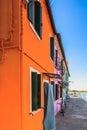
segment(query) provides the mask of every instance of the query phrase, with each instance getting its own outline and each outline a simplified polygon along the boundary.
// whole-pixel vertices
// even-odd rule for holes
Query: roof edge
[[[53,31],[56,35],[56,29],[53,16],[52,11],[50,5],[49,0],[45,0],[47,7],[47,8],[49,15],[52,27],[53,27]]]

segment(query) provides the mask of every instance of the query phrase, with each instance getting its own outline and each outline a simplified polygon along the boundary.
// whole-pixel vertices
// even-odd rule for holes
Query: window
[[[50,56],[53,61],[54,59],[54,38],[52,37],[50,37]]]
[[[68,81],[68,72],[66,71],[65,70],[66,74],[65,72],[66,76],[66,81]],[[68,85],[67,84],[67,86],[68,86]]]
[[[60,85],[60,98],[62,98],[62,87]]]
[[[58,84],[55,84],[55,99],[56,101],[59,97],[59,89]]]
[[[51,81],[51,83],[53,86],[53,97],[54,95],[54,81]]]
[[[32,72],[31,70],[31,96],[32,108],[31,106],[32,110],[33,111],[34,111],[40,108],[41,104],[41,75],[36,72]]]
[[[33,26],[40,38],[42,38],[42,9],[41,5],[39,1],[31,0],[29,0],[28,7],[28,19],[29,19]]]
[[[64,75],[64,70],[63,61],[61,61],[61,74]]]
[[[56,50],[56,54],[55,63],[56,67],[58,63],[58,50]]]

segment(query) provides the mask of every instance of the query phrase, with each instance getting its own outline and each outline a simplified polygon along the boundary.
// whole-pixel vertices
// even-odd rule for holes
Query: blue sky
[[[87,90],[87,55],[87,0],[50,0],[50,2],[53,14],[56,27],[57,32],[61,33],[62,40],[62,44],[63,44],[66,57],[69,63],[68,65],[69,69],[71,75],[70,80],[75,81],[71,84],[70,82],[70,88],[75,89],[85,89]]]

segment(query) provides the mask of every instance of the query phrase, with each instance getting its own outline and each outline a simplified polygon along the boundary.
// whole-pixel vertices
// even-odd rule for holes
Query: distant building
[[[61,78],[55,79],[54,80],[54,87],[55,85],[54,89],[56,90],[54,90],[55,96],[55,105],[54,103],[55,107],[55,115],[60,111],[62,103],[62,98],[64,99],[65,96],[68,95],[68,76],[70,76],[66,74],[69,74],[68,65],[67,67],[66,60],[64,50],[62,44],[61,36],[58,32],[58,34],[56,34],[55,39],[55,49],[54,53],[55,51],[54,55],[55,53],[54,58],[54,65],[55,63],[54,72],[55,74],[59,74]]]

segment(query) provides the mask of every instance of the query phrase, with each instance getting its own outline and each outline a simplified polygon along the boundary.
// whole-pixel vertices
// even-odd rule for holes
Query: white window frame
[[[45,83],[49,83],[49,81],[44,79],[43,82],[43,83],[47,82]]]
[[[30,21],[30,26],[32,30],[38,39],[39,40],[41,40],[40,36],[39,36],[34,27],[34,25],[35,23],[32,24]],[[36,1],[41,1],[39,0],[33,0]],[[34,7],[33,5],[33,9],[34,11]],[[33,16],[34,17],[34,13]],[[34,19],[35,18],[33,18],[33,19]]]
[[[30,26],[32,30],[38,39],[39,41],[40,39],[40,38],[34,27],[34,26],[30,21]]]
[[[32,110],[32,92],[31,94],[32,90],[31,77],[31,73],[33,72],[37,72],[37,74],[42,74],[40,72],[32,67],[30,67],[30,113],[34,114],[38,112],[39,111],[40,111],[41,108],[36,109],[38,110],[33,111]]]

